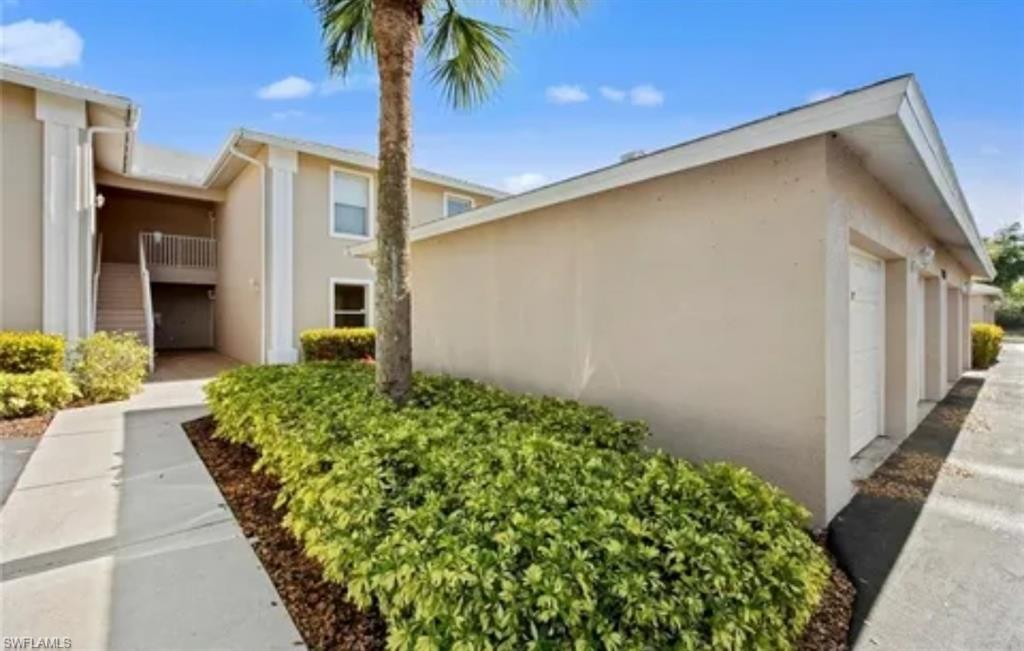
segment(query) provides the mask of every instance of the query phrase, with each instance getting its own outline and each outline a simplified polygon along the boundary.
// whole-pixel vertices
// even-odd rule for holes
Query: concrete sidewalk
[[[890,468],[890,477],[907,478],[906,487],[921,481],[916,471],[942,464],[932,486],[920,499],[859,494],[833,523],[830,543],[859,590],[854,619],[856,650],[1024,650],[1024,343],[1006,343],[999,363],[987,372],[968,374],[901,447],[904,457],[920,464]]]
[[[179,425],[203,414],[201,380],[147,384],[142,393],[125,402],[62,411],[51,423],[0,514],[2,534],[0,577],[0,624],[3,636],[70,637],[74,649],[301,649],[302,641],[274,588],[207,471]]]

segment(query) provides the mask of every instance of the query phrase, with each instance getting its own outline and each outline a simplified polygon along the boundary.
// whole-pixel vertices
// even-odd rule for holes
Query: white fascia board
[[[625,186],[840,129],[853,125],[895,115],[898,111],[911,78],[906,76],[890,80],[834,98],[771,116],[674,146],[634,159],[518,195],[448,218],[426,223],[410,231],[410,240],[415,242]],[[373,252],[376,243],[370,242],[349,249],[354,256],[367,256]]]
[[[956,221],[959,229],[964,235],[977,261],[987,278],[995,277],[995,269],[981,238],[971,211],[960,186],[950,159],[942,141],[936,124],[916,82],[912,82],[907,88],[906,99],[900,108],[898,116],[908,136],[939,194]]]
[[[0,80],[33,88],[39,90],[125,110],[132,106],[132,102],[127,98],[101,91],[71,82],[36,73],[7,64],[0,64]]]
[[[238,129],[232,133],[211,166],[206,182],[212,183],[221,166],[221,158],[228,153],[230,146],[241,140],[246,140],[283,149],[288,149],[320,157],[334,162],[338,162],[373,170],[378,169],[378,161],[376,157],[366,153],[314,142],[289,138],[247,129]],[[450,188],[494,198],[502,198],[508,195],[495,189],[421,169],[413,168],[411,177],[415,179],[440,185]]]

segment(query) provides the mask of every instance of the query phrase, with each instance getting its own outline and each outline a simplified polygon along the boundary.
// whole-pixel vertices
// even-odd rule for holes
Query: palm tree
[[[409,281],[409,244],[411,124],[411,82],[417,48],[422,45],[431,68],[432,80],[440,86],[447,101],[456,108],[468,108],[485,100],[501,80],[508,60],[503,47],[512,34],[508,28],[461,14],[458,0],[312,0],[319,17],[331,72],[344,77],[356,59],[375,59],[380,82],[378,191],[375,301],[377,336],[377,389],[400,405],[407,398],[412,382],[411,321],[411,295]],[[576,14],[586,0],[500,0],[500,6],[538,23]]]

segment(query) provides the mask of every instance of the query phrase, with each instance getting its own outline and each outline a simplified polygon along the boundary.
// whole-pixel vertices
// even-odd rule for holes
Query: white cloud
[[[646,84],[632,87],[629,93],[632,105],[649,107],[658,106],[664,104],[664,94],[652,85]]]
[[[836,96],[840,93],[832,89],[822,88],[824,89],[818,89],[808,94],[806,98],[807,103],[812,103],[822,101]]]
[[[273,112],[271,115],[274,120],[284,120],[300,118],[304,117],[306,114],[303,110],[290,109],[288,110]]]
[[[508,191],[515,194],[521,193],[533,188],[543,185],[547,179],[544,175],[532,172],[527,172],[522,174],[506,177],[503,182],[504,188]]]
[[[315,85],[307,79],[296,76],[289,76],[263,87],[259,89],[257,94],[259,98],[269,100],[294,99],[307,97],[314,91]]]
[[[600,86],[599,91],[604,98],[614,102],[620,102],[624,100],[627,94],[626,91],[610,86]]]
[[[343,78],[331,78],[323,81],[319,86],[319,94],[327,96],[342,92],[374,90],[378,87],[379,82],[377,75],[365,74],[351,74]]]
[[[0,27],[0,62],[16,65],[46,68],[57,68],[80,63],[84,42],[80,35],[73,29],[60,20],[43,23],[27,19]]]
[[[580,85],[559,85],[546,88],[546,96],[549,101],[556,104],[580,103],[588,100],[589,96]]]

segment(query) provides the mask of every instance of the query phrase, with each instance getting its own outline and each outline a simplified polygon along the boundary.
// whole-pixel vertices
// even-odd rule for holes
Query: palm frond
[[[480,103],[490,95],[503,76],[508,60],[503,44],[510,38],[511,32],[504,27],[465,16],[458,12],[454,2],[449,0],[432,24],[425,43],[427,56],[433,64],[432,80],[439,85],[450,104],[457,108],[466,108]]]
[[[522,16],[536,23],[545,23],[552,24],[564,18],[575,18],[589,0],[501,0],[502,7],[508,11]]]
[[[323,41],[327,49],[326,58],[332,72],[345,76],[355,59],[372,59],[375,54],[375,46],[373,34],[373,0],[313,0],[316,11],[319,17]]]

